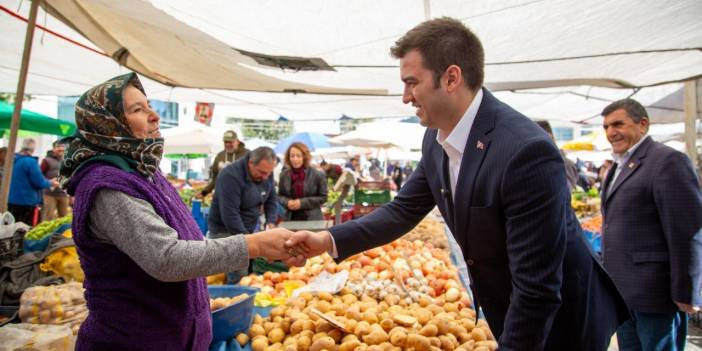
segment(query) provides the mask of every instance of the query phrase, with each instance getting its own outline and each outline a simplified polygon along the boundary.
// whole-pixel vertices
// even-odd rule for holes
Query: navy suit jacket
[[[603,230],[603,253],[604,263],[632,312],[667,313],[677,310],[674,301],[700,306],[700,279],[702,275],[702,264],[700,256],[702,252],[702,197],[696,174],[687,156],[648,137],[642,141],[616,179],[611,191],[607,191],[614,169],[609,172],[602,192]]]
[[[628,317],[626,307],[614,285],[582,237],[579,225],[570,206],[570,198],[562,157],[550,138],[533,122],[497,99],[484,88],[484,96],[467,141],[457,182],[455,196],[450,193],[447,156],[436,140],[437,130],[428,130],[424,136],[421,162],[415,171],[392,202],[357,220],[331,228],[340,259],[396,239],[416,225],[436,204],[461,247],[469,269],[474,303],[481,306],[492,331],[498,339],[501,350],[605,350],[616,327]]]

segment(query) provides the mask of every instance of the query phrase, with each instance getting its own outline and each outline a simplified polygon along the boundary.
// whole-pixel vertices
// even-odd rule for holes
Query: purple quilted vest
[[[206,280],[201,278],[178,282],[163,282],[155,279],[140,268],[131,258],[114,246],[96,241],[89,231],[88,218],[95,196],[100,189],[112,189],[149,202],[164,221],[178,232],[179,238],[183,240],[204,240],[200,230],[176,191],[158,171],[151,181],[136,173],[130,173],[109,165],[98,163],[86,166],[71,178],[68,193],[75,196],[72,229],[85,279],[84,285],[89,317],[82,325],[78,337],[76,350],[206,350],[211,342],[211,319]]]

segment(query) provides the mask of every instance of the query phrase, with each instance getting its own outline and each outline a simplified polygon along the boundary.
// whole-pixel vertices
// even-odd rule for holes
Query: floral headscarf
[[[132,172],[138,172],[146,177],[150,177],[158,170],[163,151],[163,138],[135,138],[129,127],[124,113],[123,102],[123,91],[129,85],[133,85],[146,95],[137,75],[133,73],[118,76],[92,88],[83,94],[76,103],[75,114],[77,129],[75,136],[63,139],[70,143],[64,159],[61,164],[60,172],[63,188],[67,187],[70,179],[78,169],[89,163],[98,161],[112,164],[124,170]]]

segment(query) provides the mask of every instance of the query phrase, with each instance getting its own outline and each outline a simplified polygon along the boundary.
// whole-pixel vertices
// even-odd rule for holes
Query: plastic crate
[[[390,190],[358,190],[354,192],[354,204],[383,204],[391,201]]]
[[[259,289],[251,287],[236,285],[224,285],[220,286],[209,286],[208,290],[210,298],[225,297],[233,297],[245,293],[250,296],[246,299],[212,312],[212,319],[213,343],[227,340],[232,338],[238,333],[248,330],[253,320],[253,308],[254,298]]]
[[[381,206],[365,206],[358,204],[360,205],[354,205],[353,210],[353,217],[356,218],[361,217],[368,214],[374,210],[380,207]]]
[[[361,190],[389,190],[390,188],[390,183],[385,181],[359,181],[356,187],[356,191]]]

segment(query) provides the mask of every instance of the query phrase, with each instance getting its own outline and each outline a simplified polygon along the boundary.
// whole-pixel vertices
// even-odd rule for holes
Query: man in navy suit
[[[545,132],[527,118],[498,100],[486,89],[482,88],[484,53],[479,39],[459,21],[447,17],[423,22],[399,39],[390,52],[400,60],[401,78],[405,85],[403,103],[412,103],[422,124],[429,127],[423,139],[422,158],[412,175],[392,202],[357,220],[336,226],[325,232],[297,232],[285,245],[295,246],[308,257],[328,251],[341,260],[359,252],[395,240],[415,226],[434,206],[438,206],[462,250],[469,270],[476,311],[480,305],[502,350],[606,350],[612,334],[628,316],[625,305],[612,282],[583,239],[578,222],[571,208],[563,161],[557,148]]]
[[[652,140],[647,134],[649,122],[645,108],[634,99],[624,99],[612,103],[603,110],[604,126],[609,141],[612,145],[615,163],[606,176],[602,190],[603,230],[603,255],[604,263],[631,310],[632,318],[621,326],[617,332],[619,350],[683,350],[687,333],[687,312],[698,312],[700,303],[700,279],[702,275],[702,196],[696,174],[689,159],[682,153]]]

